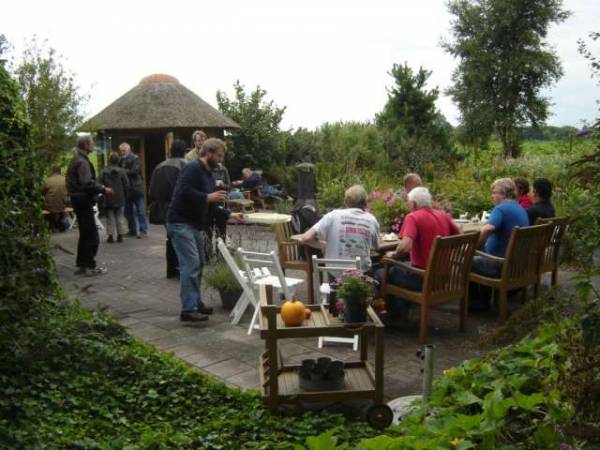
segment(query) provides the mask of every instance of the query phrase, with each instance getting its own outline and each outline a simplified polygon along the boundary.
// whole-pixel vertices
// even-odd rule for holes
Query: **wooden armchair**
[[[436,237],[432,245],[426,270],[415,268],[405,263],[387,258],[383,258],[384,273],[380,292],[385,299],[389,294],[420,305],[420,324],[419,341],[424,344],[427,339],[428,311],[431,306],[456,300],[460,300],[460,330],[464,331],[467,316],[468,290],[468,279],[473,256],[477,245],[479,234],[474,232],[446,237]],[[391,284],[387,282],[389,267],[398,266],[423,277],[422,291],[415,291]]]
[[[306,276],[308,288],[308,295],[309,303],[314,303],[312,268],[310,256],[305,250],[304,256],[300,250],[303,244],[290,238],[294,233],[290,221],[279,223],[273,225],[277,242],[279,262],[285,273],[285,269],[296,270],[300,270],[306,272]]]
[[[538,218],[535,224],[550,224],[552,227],[551,235],[544,252],[541,265],[540,274],[552,272],[551,283],[552,286],[556,286],[558,281],[559,255],[560,245],[568,227],[569,217],[554,217],[552,218]]]
[[[545,224],[526,227],[515,227],[512,231],[504,259],[477,250],[476,255],[497,262],[501,265],[500,278],[489,277],[471,272],[469,277],[470,281],[496,289],[498,293],[498,302],[499,318],[502,323],[508,317],[507,300],[508,290],[521,289],[526,293],[529,286],[533,284],[535,296],[539,296],[541,261],[552,231],[551,225]]]

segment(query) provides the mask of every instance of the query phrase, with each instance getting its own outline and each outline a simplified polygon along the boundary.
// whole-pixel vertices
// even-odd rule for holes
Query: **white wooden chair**
[[[360,269],[361,265],[361,260],[359,256],[354,260],[328,259],[320,258],[313,254],[312,259],[314,295],[315,298],[321,298],[322,305],[329,306],[329,297],[331,293],[330,285],[328,281],[329,275],[338,276],[346,270]],[[322,348],[325,342],[351,343],[354,351],[358,351],[359,336],[355,334],[353,338],[341,337],[335,337],[325,336],[319,337],[318,344],[318,348]]]
[[[285,276],[275,251],[265,253],[246,251],[238,247],[238,253],[242,260],[249,283],[258,290],[259,286],[264,285],[271,286],[278,289],[279,295],[283,295],[287,299],[291,299],[294,293],[295,287],[302,283],[304,280]],[[255,309],[248,331],[250,335],[257,324],[259,310],[258,303],[254,301],[253,305]],[[255,294],[254,299],[258,298]]]
[[[256,305],[258,301],[253,288],[249,285],[245,270],[240,270],[232,255],[229,251],[222,238],[217,238],[217,246],[229,268],[242,288],[243,292],[230,313],[230,317],[233,317],[232,322],[234,325],[238,324],[246,309],[249,304]]]

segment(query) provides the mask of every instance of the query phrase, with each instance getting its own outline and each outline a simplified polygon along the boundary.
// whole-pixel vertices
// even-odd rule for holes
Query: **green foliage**
[[[283,164],[285,157],[279,127],[286,107],[279,108],[271,101],[266,100],[267,91],[258,86],[250,94],[246,93],[244,86],[238,81],[234,84],[235,96],[231,100],[223,91],[217,91],[216,95],[219,109],[224,114],[235,121],[242,127],[238,130],[233,130],[228,138],[228,151],[226,155],[226,164],[233,176],[240,174],[242,168],[261,169],[267,172],[271,167]]]
[[[241,290],[241,287],[232,273],[227,264],[223,259],[220,259],[209,266],[203,273],[203,280],[207,286],[219,291],[237,291]]]
[[[451,127],[435,106],[439,93],[438,88],[426,90],[426,85],[431,73],[421,67],[416,74],[406,63],[402,65],[394,64],[390,74],[394,79],[395,85],[389,90],[387,102],[383,110],[377,117],[377,124],[382,132],[389,159],[394,162],[396,168],[411,171],[422,172],[426,163],[447,160],[452,156]]]
[[[590,65],[591,73],[591,77],[600,77],[600,57],[596,55],[591,51],[589,47],[589,43],[587,43],[582,39],[578,39],[578,49],[579,53],[587,59]],[[600,32],[589,32],[588,37],[594,42],[600,41]]]
[[[390,231],[398,233],[405,215],[409,212],[406,202],[397,196],[393,188],[388,188],[387,190],[381,191],[372,191],[369,195],[369,200],[368,204],[370,212],[376,217],[382,230],[387,232]]]
[[[444,375],[435,381],[431,400],[425,405],[415,403],[415,409],[399,425],[391,428],[387,436],[381,436],[361,441],[355,448],[360,449],[491,449],[521,449],[558,448],[563,443],[571,448],[577,442],[564,432],[576,417],[573,401],[579,398],[566,397],[564,393],[569,387],[577,388],[577,380],[572,369],[573,351],[581,351],[581,328],[577,320],[563,320],[559,322],[541,324],[535,336],[528,336],[517,343],[503,348],[478,359],[466,361],[457,367],[444,371]],[[336,446],[332,434],[320,436],[321,447],[309,448],[338,449],[348,447]],[[587,406],[595,412],[600,405],[597,399]],[[566,370],[566,377],[560,374]],[[594,373],[589,371],[586,376]]]
[[[25,103],[28,118],[31,124],[31,144],[37,158],[49,165],[64,155],[66,151],[73,147],[76,130],[82,122],[81,108],[87,99],[79,94],[73,75],[64,68],[54,49],[39,44],[34,38],[29,44],[16,71],[20,84],[20,91]]]
[[[85,312],[75,303],[61,302],[49,311],[43,324],[30,322],[18,332],[18,345],[9,345],[5,338],[0,343],[0,443],[8,448],[138,448],[291,449],[311,435],[332,429],[341,440],[353,442],[376,433],[363,423],[350,423],[340,415],[322,414],[306,414],[300,417],[282,417],[269,415],[257,392],[231,389],[170,356],[166,356],[130,337],[123,328],[103,314]]]
[[[449,11],[455,18],[452,27],[454,40],[443,44],[444,49],[459,60],[459,64],[453,75],[454,85],[448,90],[461,112],[461,123],[470,142],[485,141],[494,129],[501,140],[505,158],[518,156],[520,139],[518,127],[529,123],[536,125],[544,122],[548,114],[549,100],[541,95],[542,90],[550,86],[562,76],[562,70],[558,57],[544,40],[551,24],[563,22],[570,14],[563,10],[561,0],[451,0],[449,4]]]

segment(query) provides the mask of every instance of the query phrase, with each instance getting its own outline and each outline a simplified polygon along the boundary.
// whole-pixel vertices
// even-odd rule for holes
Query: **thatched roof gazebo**
[[[166,158],[173,139],[182,139],[190,145],[191,133],[200,128],[210,137],[223,138],[225,129],[238,129],[239,125],[221,113],[183,85],[174,77],[164,74],[155,74],[143,78],[138,85],[127,92],[82,125],[81,131],[95,132],[99,133],[98,143],[106,149],[117,149],[121,142],[126,141],[140,157],[146,182],[148,184],[154,167]]]

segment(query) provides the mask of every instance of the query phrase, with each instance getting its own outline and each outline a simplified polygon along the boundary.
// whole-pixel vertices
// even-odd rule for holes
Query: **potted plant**
[[[221,299],[223,308],[228,309],[232,309],[242,293],[242,289],[228,266],[224,260],[220,259],[208,267],[204,272],[204,280],[207,285],[208,286],[218,291]]]
[[[399,233],[404,218],[408,212],[408,207],[405,201],[398,197],[391,188],[384,191],[373,190],[369,195],[369,200],[368,204],[369,210],[377,219],[383,231]]]
[[[336,293],[337,304],[338,310],[343,310],[344,317],[344,321],[349,323],[360,322],[365,322],[367,318],[366,308],[373,300],[377,284],[376,280],[364,274],[362,271],[354,269],[346,271],[331,284]]]

